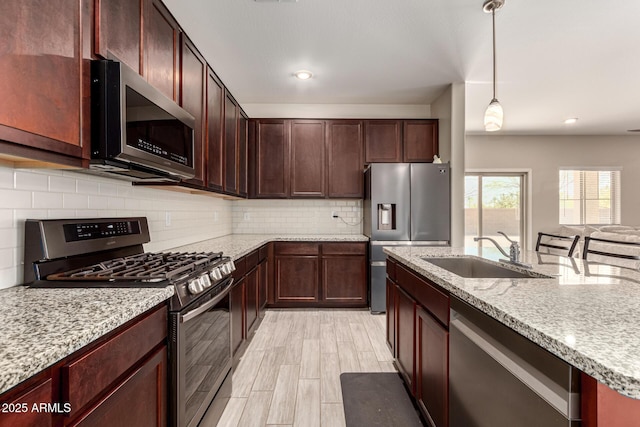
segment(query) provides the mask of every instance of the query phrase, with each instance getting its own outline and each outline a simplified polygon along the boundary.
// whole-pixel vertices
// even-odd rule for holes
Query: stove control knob
[[[220,267],[215,267],[210,273],[210,277],[215,281],[219,280],[222,278],[222,274],[220,270]]]
[[[191,281],[188,285],[188,290],[193,294],[197,294],[203,291],[204,287],[203,287],[199,278]]]
[[[200,281],[204,289],[208,288],[212,286],[212,282],[210,280],[209,276],[206,274],[205,274],[200,277]]]
[[[226,264],[229,266],[230,272],[232,272],[236,270],[235,264],[234,264],[233,260],[231,260]]]
[[[221,272],[225,275],[227,275],[231,273],[231,271],[230,267],[228,263],[226,263],[222,265],[220,269],[221,269]]]

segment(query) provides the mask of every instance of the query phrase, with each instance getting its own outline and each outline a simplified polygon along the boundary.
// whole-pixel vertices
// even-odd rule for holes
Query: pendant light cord
[[[492,13],[492,25],[493,47],[493,97],[492,101],[496,101],[496,43],[495,20],[495,8],[494,8],[491,13]]]

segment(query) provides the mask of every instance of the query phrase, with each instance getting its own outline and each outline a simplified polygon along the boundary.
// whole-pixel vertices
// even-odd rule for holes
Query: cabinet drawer
[[[300,243],[278,242],[276,244],[275,251],[276,255],[315,255],[319,254],[319,250],[320,244],[316,243]]]
[[[259,261],[261,261],[267,258],[268,256],[268,244],[266,244],[259,248]]]
[[[366,255],[366,243],[343,243],[333,242],[331,243],[322,243],[322,253],[325,255]]]
[[[86,404],[100,394],[117,379],[132,367],[155,347],[167,337],[167,308],[164,306],[128,328],[62,368],[62,389],[64,401],[71,403],[72,415],[83,408]]]
[[[250,253],[246,256],[247,264],[246,269],[247,267],[247,271],[249,271],[257,265],[259,260],[259,253],[258,248]]]
[[[246,273],[247,269],[247,257],[245,256],[233,262],[236,268],[236,270],[232,272],[232,277],[237,281],[243,277]]]
[[[387,258],[386,263],[386,267],[387,275],[391,280],[396,281],[396,269],[397,263],[392,258],[388,257]]]
[[[449,295],[439,289],[434,285],[405,268],[401,265],[397,265],[396,272],[397,283],[408,293],[414,297],[418,303],[424,307],[428,311],[445,326],[449,327]]]
[[[53,403],[53,393],[52,380],[48,378],[8,402],[3,400],[2,403],[8,407],[1,408],[9,412],[0,413],[0,427],[30,426],[47,427],[52,426],[52,414],[46,411],[40,412],[36,411],[32,411],[33,405],[49,404]],[[66,408],[61,404],[60,410],[64,410]]]

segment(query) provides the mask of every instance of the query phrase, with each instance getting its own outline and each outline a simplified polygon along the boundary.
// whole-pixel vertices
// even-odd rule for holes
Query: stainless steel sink
[[[496,265],[482,260],[478,258],[466,257],[459,257],[437,258],[424,257],[423,260],[433,264],[450,272],[456,275],[467,278],[550,278],[550,276],[543,275],[532,271],[528,272],[515,271],[509,268]]]

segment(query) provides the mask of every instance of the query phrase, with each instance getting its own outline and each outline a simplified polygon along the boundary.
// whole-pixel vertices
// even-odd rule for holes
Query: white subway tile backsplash
[[[46,175],[31,172],[24,170],[15,170],[15,188],[19,190],[39,190],[44,191],[48,190],[48,176]]]
[[[63,194],[63,208],[68,209],[88,209],[88,196],[83,194],[66,193],[68,194]]]
[[[32,193],[28,191],[22,191],[6,189],[0,189],[0,207],[5,208],[18,208],[16,209],[31,208],[32,206]]]
[[[0,269],[0,288],[6,288],[11,287],[20,282],[22,277],[22,272],[20,275],[20,280],[18,277],[18,267],[11,267],[4,269]]]
[[[97,196],[89,196],[88,199],[88,206],[90,209],[94,209],[101,210],[108,209],[108,199],[107,197]]]
[[[15,183],[14,178],[14,171],[12,168],[0,167],[0,188],[14,188]]]
[[[34,192],[33,193],[33,201],[32,206],[37,209],[39,208],[50,209],[63,208],[63,193]]]
[[[63,176],[49,176],[49,191],[53,192],[74,193],[76,190],[76,180],[72,178]]]
[[[98,189],[99,187],[97,182],[90,181],[86,179],[78,179],[76,183],[76,192],[84,194],[94,194],[94,195],[98,194]]]

